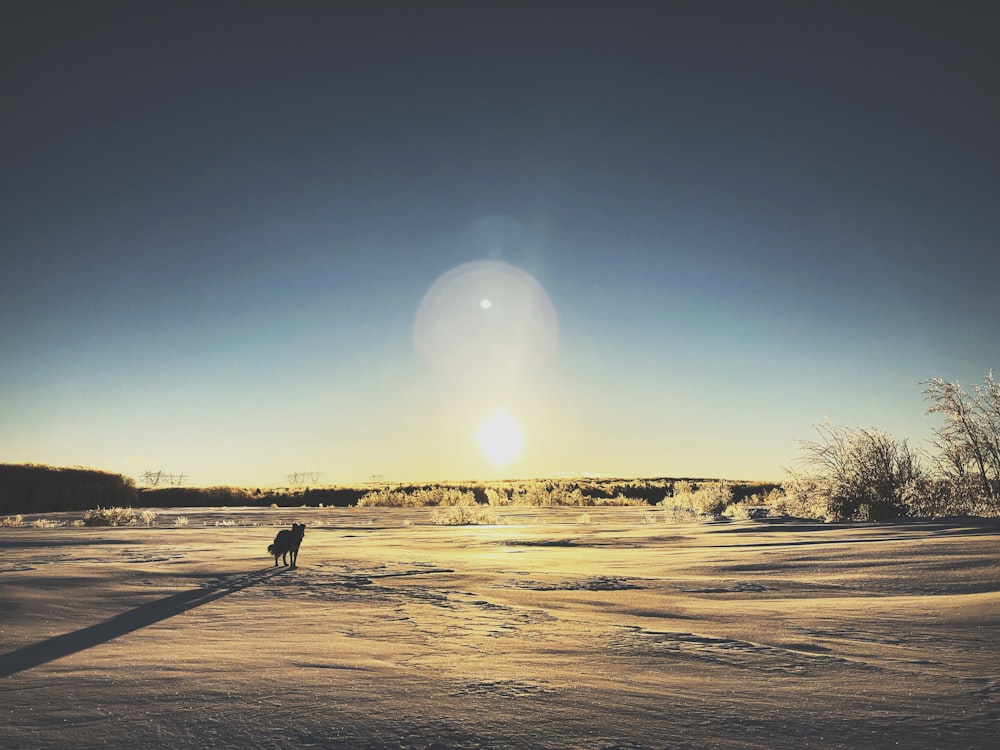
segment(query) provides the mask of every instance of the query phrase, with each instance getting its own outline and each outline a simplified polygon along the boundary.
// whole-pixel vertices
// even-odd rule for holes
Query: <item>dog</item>
[[[289,569],[297,568],[297,559],[299,548],[304,536],[306,525],[293,523],[291,530],[284,529],[278,532],[273,543],[267,547],[267,552],[275,557],[275,567],[277,567],[279,556],[282,560],[282,564],[287,565],[286,556],[291,562]]]

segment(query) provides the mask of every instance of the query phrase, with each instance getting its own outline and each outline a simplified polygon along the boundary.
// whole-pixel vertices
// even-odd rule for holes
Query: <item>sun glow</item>
[[[476,432],[476,440],[482,454],[492,463],[497,466],[505,466],[520,457],[523,451],[524,443],[523,431],[519,423],[510,414],[506,409],[499,407],[486,419],[479,426]]]

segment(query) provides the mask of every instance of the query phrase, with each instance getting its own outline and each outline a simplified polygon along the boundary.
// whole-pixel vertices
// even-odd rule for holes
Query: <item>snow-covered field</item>
[[[981,521],[824,525],[790,519],[686,524],[669,523],[644,508],[498,508],[503,526],[430,526],[431,509],[180,509],[161,512],[151,528],[0,528],[0,748],[171,747],[326,748],[993,748],[1000,738],[1000,525]],[[308,523],[297,570],[275,567],[265,551],[279,526]]]

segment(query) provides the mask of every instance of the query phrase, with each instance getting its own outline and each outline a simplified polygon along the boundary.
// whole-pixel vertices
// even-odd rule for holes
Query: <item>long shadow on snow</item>
[[[97,624],[26,646],[0,656],[0,677],[9,676],[93,647],[203,605],[261,582],[284,570],[269,567],[260,571],[221,581],[217,585],[185,591],[135,608]]]
[[[995,519],[957,518],[944,521],[931,521],[920,519],[899,519],[875,523],[871,522],[815,523],[778,518],[774,519],[758,519],[754,522],[761,524],[760,528],[752,529],[745,526],[713,529],[713,534],[756,533],[795,534],[804,532],[855,531],[873,529],[898,532],[898,536],[879,536],[803,539],[790,541],[778,540],[766,542],[750,542],[733,544],[703,545],[707,547],[755,547],[874,543],[894,541],[909,541],[921,539],[938,539],[996,535],[1000,532],[1000,526]]]
[[[122,539],[91,539],[87,538],[77,539],[33,539],[12,538],[8,539],[0,539],[0,549],[10,548],[14,549],[76,546],[121,545],[135,544],[134,540]]]

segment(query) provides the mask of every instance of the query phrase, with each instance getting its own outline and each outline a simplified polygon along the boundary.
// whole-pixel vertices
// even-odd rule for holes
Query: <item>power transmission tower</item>
[[[323,472],[313,471],[305,471],[301,472],[294,472],[287,475],[287,480],[290,485],[317,484]]]
[[[176,487],[184,483],[189,477],[183,474],[174,474],[166,473],[161,470],[153,471],[148,470],[140,477],[140,481],[148,488],[153,488],[165,484]]]
[[[147,470],[140,478],[146,487],[152,488],[158,486],[163,477],[163,471],[157,471],[155,472]]]

